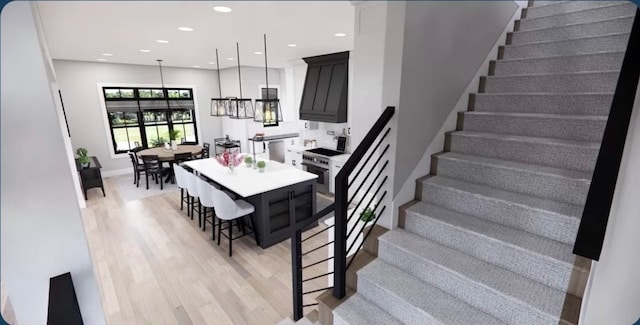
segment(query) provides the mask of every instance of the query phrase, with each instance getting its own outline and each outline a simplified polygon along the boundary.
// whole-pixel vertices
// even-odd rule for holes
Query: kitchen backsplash
[[[324,147],[332,149],[336,149],[337,145],[337,139],[333,138],[340,135],[344,132],[343,131],[347,132],[348,124],[346,123],[325,123],[319,122],[318,129],[316,130],[311,130],[303,129],[301,133],[302,140],[311,139],[309,140],[316,139],[318,147]],[[327,134],[327,131],[333,131],[334,135]],[[347,151],[350,151],[349,144],[347,144]],[[302,125],[304,127],[304,120]]]
[[[263,133],[266,135],[278,135],[292,133],[301,133],[301,129],[304,125],[300,122],[280,122],[279,126],[273,127],[265,127],[259,123],[248,123],[247,129],[247,133],[250,137],[258,133]]]
[[[324,147],[332,149],[336,149],[338,140],[333,138],[342,134],[343,130],[347,133],[348,123],[325,123],[319,122],[317,130],[308,130],[303,128],[306,121],[298,121],[296,122],[280,122],[280,125],[276,127],[264,127],[258,123],[247,123],[247,135],[250,137],[257,133],[263,133],[268,136],[292,133],[299,133],[301,144],[303,143],[303,140],[316,140],[317,147]],[[327,134],[328,131],[333,131],[334,135]],[[347,151],[350,151],[349,142],[347,145]]]

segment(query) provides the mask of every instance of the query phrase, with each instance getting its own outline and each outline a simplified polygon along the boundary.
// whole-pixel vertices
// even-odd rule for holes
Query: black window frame
[[[124,154],[134,148],[119,151],[116,140],[114,130],[122,128],[126,130],[128,139],[128,128],[137,127],[140,134],[141,147],[145,148],[149,148],[149,135],[146,128],[150,126],[156,126],[155,137],[159,140],[159,127],[167,126],[169,133],[176,127],[181,133],[181,138],[186,138],[186,125],[193,125],[195,143],[199,142],[198,138],[197,121],[195,114],[195,102],[192,88],[172,87],[166,88],[154,87],[103,86],[102,91],[113,149],[114,154]],[[132,123],[128,124],[126,118],[124,125],[114,125],[111,113],[117,113],[119,112],[123,114],[130,113],[135,113],[137,118],[137,123]],[[109,110],[108,102],[113,102],[116,101],[126,101],[135,102],[136,107],[135,111],[125,111]],[[107,91],[112,89],[124,90],[133,90],[133,97],[122,98],[107,97]],[[145,113],[149,112],[164,114],[164,120],[162,121],[149,124],[145,121]],[[140,97],[140,90],[161,90],[162,92],[162,98],[158,97],[144,98]],[[189,112],[190,116],[189,120],[174,121],[172,117],[177,112]],[[186,90],[188,97],[169,98],[169,91],[177,91],[181,96]],[[158,108],[150,108],[155,104]]]

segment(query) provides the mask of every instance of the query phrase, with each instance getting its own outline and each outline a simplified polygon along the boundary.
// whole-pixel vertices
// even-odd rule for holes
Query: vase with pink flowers
[[[216,159],[221,165],[229,168],[231,172],[233,172],[235,167],[239,166],[243,161],[243,156],[236,151],[231,152],[227,150],[226,150],[221,154],[217,156],[216,155]]]

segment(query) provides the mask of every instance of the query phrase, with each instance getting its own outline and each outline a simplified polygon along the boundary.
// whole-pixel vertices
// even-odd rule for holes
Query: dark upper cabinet
[[[304,58],[303,59],[308,65],[301,102],[300,111],[300,119],[305,120],[338,123],[347,122],[348,67],[349,51],[319,56]]]

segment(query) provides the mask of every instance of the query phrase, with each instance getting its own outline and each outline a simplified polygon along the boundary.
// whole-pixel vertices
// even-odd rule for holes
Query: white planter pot
[[[172,150],[177,150],[178,148],[178,144],[176,140],[171,140],[171,146]]]

